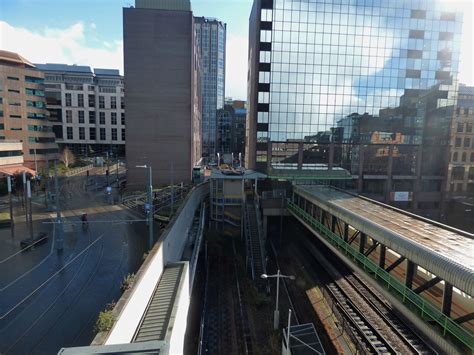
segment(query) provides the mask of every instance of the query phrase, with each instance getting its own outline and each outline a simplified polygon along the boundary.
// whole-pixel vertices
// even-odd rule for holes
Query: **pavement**
[[[135,272],[141,263],[147,244],[147,230],[144,223],[132,223],[126,222],[137,218],[119,205],[110,205],[110,197],[105,194],[106,177],[92,173],[89,178],[94,180],[94,186],[87,185],[87,177],[82,175],[61,179],[60,205],[63,212],[62,229],[54,222],[56,214],[45,206],[45,200],[42,194],[33,197],[33,229],[35,233],[42,231],[49,233],[48,242],[29,251],[20,251],[20,240],[30,236],[20,201],[15,200],[15,234],[12,239],[9,227],[0,229],[0,354],[7,354],[55,354],[62,347],[89,345],[93,338],[93,326],[99,312],[105,308],[106,304],[118,299],[121,293],[120,284],[127,273]],[[84,228],[79,218],[84,211],[88,214],[89,226]],[[4,199],[0,200],[0,210],[9,208]],[[61,237],[64,241],[63,251],[56,250]],[[112,194],[116,198],[117,193],[115,188]]]

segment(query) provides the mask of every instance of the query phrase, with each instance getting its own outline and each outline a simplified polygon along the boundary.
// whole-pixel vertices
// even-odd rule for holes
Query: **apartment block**
[[[226,49],[226,24],[216,19],[203,17],[195,17],[196,36],[201,58],[202,78],[202,155],[208,157],[215,157],[217,152],[222,148],[218,144],[218,128],[219,124],[225,124],[218,121],[218,111],[224,108],[225,89]]]
[[[53,123],[53,129],[56,136],[56,140],[61,148],[66,146],[78,156],[91,156],[109,154],[113,156],[125,156],[125,126],[124,87],[123,78],[117,69],[92,69],[88,66],[46,63],[48,64],[35,64],[45,74],[45,92],[47,107],[50,113],[50,119]]]
[[[31,169],[35,169],[44,165],[47,160],[58,159],[58,148],[46,108],[45,95],[44,75],[35,65],[16,53],[5,51],[0,51],[0,139],[18,141],[22,143],[24,165]]]
[[[168,1],[136,1],[136,7],[123,8],[125,91],[127,138],[126,142],[127,178],[127,185],[142,186],[148,182],[148,172],[144,169],[136,168],[137,165],[145,165],[153,167],[153,185],[164,185],[172,182],[190,182],[192,177],[192,168],[201,157],[201,69],[195,31],[194,17],[190,9],[190,1],[175,3]]]

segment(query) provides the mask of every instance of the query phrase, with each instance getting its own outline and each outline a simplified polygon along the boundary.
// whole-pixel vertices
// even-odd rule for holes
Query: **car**
[[[33,245],[36,246],[41,245],[46,243],[48,239],[48,233],[46,232],[41,232],[35,234],[32,239],[30,238],[24,239],[20,242],[20,246],[22,250],[29,250]]]

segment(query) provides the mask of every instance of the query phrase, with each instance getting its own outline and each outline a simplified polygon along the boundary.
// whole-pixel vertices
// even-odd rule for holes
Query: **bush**
[[[114,317],[112,313],[112,310],[104,310],[99,313],[99,316],[95,324],[94,328],[94,332],[98,333],[101,332],[109,331],[112,327],[114,322]]]
[[[127,274],[124,278],[121,284],[121,288],[122,292],[127,291],[125,290],[130,289],[135,281],[135,274],[131,273],[133,274]]]

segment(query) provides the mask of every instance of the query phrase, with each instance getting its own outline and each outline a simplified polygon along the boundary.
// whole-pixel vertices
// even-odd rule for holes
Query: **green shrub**
[[[112,327],[114,322],[114,317],[112,313],[112,310],[105,310],[100,312],[97,320],[94,327],[94,332],[98,333],[101,332],[109,331]]]
[[[130,289],[135,281],[135,274],[131,273],[133,274],[127,274],[124,278],[121,284],[121,288],[122,292],[127,291],[125,290]]]

